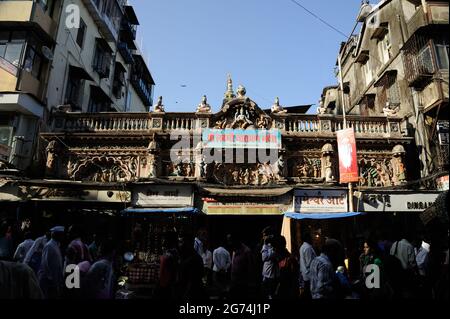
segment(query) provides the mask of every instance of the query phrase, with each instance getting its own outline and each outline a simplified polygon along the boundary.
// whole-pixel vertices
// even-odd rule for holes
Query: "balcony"
[[[409,36],[411,36],[419,29],[425,26],[433,24],[449,24],[449,8],[448,3],[441,2],[439,3],[428,3],[426,6],[427,13],[424,12],[423,6],[420,6],[417,8],[415,13],[407,23],[407,28]]]
[[[134,62],[133,54],[131,50],[125,42],[119,42],[118,47],[118,49],[124,60],[126,64],[133,64]]]
[[[136,39],[137,27],[136,25],[132,25],[125,17],[122,19],[121,26],[121,32],[123,36],[127,41],[131,42],[135,40]]]
[[[96,2],[103,3],[98,1],[90,0],[82,0],[100,31],[107,41],[112,42],[116,42],[118,38],[118,28],[114,26],[113,21],[103,12],[102,8],[97,8]]]
[[[151,106],[152,104],[152,98],[151,85],[150,85],[141,78],[136,75],[132,75],[131,78],[131,83],[135,89],[137,93],[143,102],[144,106]]]
[[[178,130],[192,132],[196,127],[198,116],[194,113],[170,113],[161,114],[145,113],[56,113],[52,124],[54,133],[85,133],[89,132],[115,134],[151,134],[153,130],[162,131]],[[336,131],[343,129],[343,117],[327,115],[323,116],[303,114],[291,114],[285,117],[281,130],[283,137],[328,138],[335,138]],[[399,139],[405,138],[402,128],[402,120],[398,118],[374,117],[347,116],[347,125],[354,128],[356,137],[360,139],[384,139],[388,138]],[[162,125],[158,126],[152,125],[153,119],[162,120]],[[282,116],[275,118],[278,122]]]
[[[49,15],[47,15],[39,4],[33,1],[0,1],[0,24],[3,25],[8,24],[12,26],[18,26],[22,25],[27,26],[33,26],[37,25],[43,33],[52,39],[55,39],[57,28],[56,24]]]
[[[0,92],[16,92],[20,91],[34,96],[37,100],[42,101],[45,95],[45,84],[40,81],[34,77],[28,72],[23,69],[18,68],[1,58],[0,59]]]

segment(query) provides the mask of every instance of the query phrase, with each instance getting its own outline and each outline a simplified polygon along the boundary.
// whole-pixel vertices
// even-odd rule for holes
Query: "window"
[[[32,74],[32,76],[38,79],[40,78],[41,67],[42,63],[42,58],[36,51],[35,47],[30,44],[29,44],[27,48],[27,52],[25,58],[24,65],[24,69]]]
[[[0,144],[2,145],[11,146],[12,135],[13,131],[13,127],[9,126],[0,126]]]
[[[391,57],[391,50],[390,52],[391,46],[390,41],[389,32],[387,32],[384,37],[380,40],[378,42],[378,48],[380,59],[380,61],[384,64],[388,62]]]
[[[436,50],[438,69],[448,70],[449,68],[449,45],[447,44],[436,44],[435,46]]]
[[[431,74],[434,72],[434,68],[433,63],[431,50],[429,45],[426,45],[420,50],[418,55],[419,59],[421,62],[420,68],[420,72],[423,73]]]
[[[69,78],[67,83],[66,96],[66,102],[64,103],[71,105],[74,111],[81,111],[80,100],[80,94],[83,84],[82,80],[75,77],[70,74],[69,73]]]
[[[395,107],[400,105],[400,95],[399,88],[397,80],[397,71],[391,70],[392,71],[387,71],[376,85],[378,88],[379,86],[378,101],[379,107],[382,109],[387,107],[395,110]]]
[[[362,71],[363,71],[365,77],[365,81],[366,85],[369,85],[371,82],[373,78],[370,62],[371,61],[367,61],[362,67]]]
[[[0,32],[0,56],[15,66],[20,67],[22,62],[22,58],[23,50],[25,45],[26,37],[26,32],[14,32]]]
[[[83,48],[84,40],[87,26],[86,25],[82,18],[80,18],[80,24],[77,35],[76,42],[80,48]]]
[[[94,113],[97,112],[106,112],[111,110],[111,101],[107,100],[109,99],[102,90],[101,88],[95,86],[91,86],[90,98],[88,108],[88,112]]]
[[[108,78],[110,73],[110,66],[112,58],[111,53],[109,52],[97,42],[97,45],[96,45],[94,58],[93,65],[94,70],[100,75],[100,78]]]

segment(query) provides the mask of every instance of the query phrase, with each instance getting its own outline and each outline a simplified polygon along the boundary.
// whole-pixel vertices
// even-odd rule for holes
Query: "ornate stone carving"
[[[317,114],[326,114],[326,110],[328,109],[325,108],[322,100],[320,100],[319,103],[319,105],[317,109]]]
[[[59,154],[61,150],[60,144],[55,140],[51,140],[53,141],[50,141],[46,148],[47,157],[46,166],[46,175],[49,176],[55,176],[58,172]]]
[[[227,81],[227,91],[225,93],[225,100],[230,100],[236,97],[233,91],[233,86],[231,76],[232,75],[228,74]]]
[[[283,108],[280,104],[279,99],[280,98],[276,97],[275,101],[271,108],[271,112],[274,113],[282,114],[287,112],[287,111],[283,109]]]
[[[296,166],[296,173],[294,177],[307,178],[320,178],[321,176],[321,159],[317,158],[308,158],[304,157]]]
[[[334,154],[334,150],[332,145],[328,143],[329,144],[325,144],[322,148],[321,170],[321,177],[325,179],[325,182],[330,183],[335,182],[336,178],[335,169]]]
[[[400,185],[406,182],[406,171],[404,163],[404,159],[405,151],[403,146],[401,145],[397,145],[393,148],[392,153],[391,165],[393,170],[392,179],[394,185]]]
[[[248,164],[244,164],[240,165],[236,164],[223,164],[222,163],[214,165],[213,178],[219,183],[226,185],[265,185],[274,183],[278,180],[279,176],[274,167],[268,163]]]
[[[133,156],[94,156],[90,157],[79,158],[75,161],[71,160],[68,165],[68,174],[70,179],[79,180],[89,180],[97,182],[123,182],[136,180],[138,176],[138,169],[137,158]]]
[[[207,99],[206,95],[203,95],[201,103],[198,105],[197,110],[198,113],[211,113],[211,106],[207,103]]]
[[[234,129],[270,129],[272,126],[272,119],[266,114],[252,101],[248,98],[242,99],[234,99],[225,104],[222,110],[214,120],[214,128],[219,129],[231,128]]]
[[[246,90],[244,86],[240,85],[239,84],[237,91],[237,97],[240,98],[245,98],[246,96]]]
[[[163,103],[162,101],[163,97],[161,96],[159,96],[157,103],[154,108],[154,112],[160,113],[165,112]]]

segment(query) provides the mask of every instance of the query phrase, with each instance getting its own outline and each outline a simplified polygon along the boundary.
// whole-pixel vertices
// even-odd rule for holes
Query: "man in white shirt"
[[[310,291],[310,267],[312,260],[317,256],[311,244],[312,242],[312,238],[310,233],[304,233],[302,237],[303,237],[303,243],[300,248],[299,253],[300,276],[299,276],[302,295],[305,298],[311,298]]]
[[[26,255],[33,245],[34,241],[31,237],[32,236],[31,232],[27,232],[26,234],[25,232],[24,238],[25,240],[20,244],[18,246],[12,259],[21,263],[23,262]]]
[[[224,297],[225,293],[228,291],[229,281],[229,270],[231,266],[231,256],[229,252],[222,245],[213,251],[213,278],[214,284],[217,290],[220,297]]]

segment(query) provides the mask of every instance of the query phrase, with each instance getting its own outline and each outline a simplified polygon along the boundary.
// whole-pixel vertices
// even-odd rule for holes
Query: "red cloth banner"
[[[358,169],[357,158],[356,143],[355,136],[353,128],[337,131],[338,150],[339,156],[339,165],[340,183],[358,182],[359,178]]]

